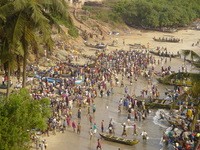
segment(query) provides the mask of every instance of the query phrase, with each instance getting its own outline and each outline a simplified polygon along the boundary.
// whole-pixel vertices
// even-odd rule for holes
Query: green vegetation
[[[126,23],[130,25],[144,26],[155,27],[166,27],[183,26],[189,23],[200,16],[200,1],[196,0],[183,0],[185,1],[179,0],[135,0],[133,1],[125,0],[119,2],[114,6],[113,10],[118,13],[120,13],[121,16]]]
[[[48,51],[52,51],[54,45],[52,37],[51,38],[52,32],[52,27],[56,28],[59,31],[65,33],[62,29],[59,24],[62,20],[64,24],[69,27],[69,33],[72,35],[77,36],[78,33],[73,24],[71,19],[67,13],[66,9],[68,8],[66,1],[64,0],[57,1],[51,0],[42,1],[38,0],[20,0],[12,1],[8,0],[0,1],[0,55],[1,65],[7,66],[5,71],[8,76],[8,81],[10,81],[10,70],[18,68],[19,73],[20,71],[20,64],[23,64],[23,87],[27,86],[26,85],[26,70],[27,60],[29,56],[29,52],[35,54],[37,59],[39,54],[43,52],[42,46],[45,46]],[[9,96],[9,92],[10,82],[8,82],[7,89],[7,97]],[[57,21],[55,18],[56,15]]]
[[[0,65],[4,67],[5,72],[8,77],[8,81],[10,81],[10,71],[16,69],[20,72],[21,65],[23,68],[23,87],[26,88],[26,77],[27,79],[26,71],[27,61],[30,53],[35,54],[37,59],[39,55],[44,52],[44,46],[47,51],[53,50],[54,43],[52,37],[52,29],[57,29],[59,31],[64,33],[58,22],[63,21],[66,26],[70,28],[68,32],[72,35],[77,35],[76,30],[71,19],[67,13],[67,5],[65,0],[61,0],[57,1],[53,0],[47,0],[43,1],[39,0],[16,0],[12,1],[8,0],[0,0]],[[9,94],[10,82],[7,82],[7,96],[0,99],[0,150],[24,150],[29,149],[28,144],[30,141],[30,131],[33,129],[45,130],[47,126],[46,122],[51,113],[49,106],[51,102],[47,98],[39,100],[33,100],[27,89],[21,89],[20,91]],[[57,21],[55,18],[57,16]]]
[[[30,141],[30,132],[32,129],[36,129],[45,130],[47,127],[47,117],[49,117],[51,112],[49,107],[50,105],[50,100],[46,98],[39,101],[37,100],[33,100],[29,93],[27,89],[22,89],[18,92],[12,93],[8,99],[5,98],[1,100],[0,105],[0,128],[0,149],[3,150],[24,150],[29,149],[27,143],[31,142]]]
[[[175,27],[184,26],[199,17],[200,17],[200,1],[198,0],[183,0],[185,1],[179,0],[121,0],[108,0],[110,1],[105,1],[103,2],[104,8],[98,7],[98,9],[92,8],[94,9],[86,9],[93,13],[92,14],[95,18],[109,21],[121,22],[122,19],[126,24],[153,28],[154,27]]]
[[[108,6],[104,7],[90,6],[83,6],[85,7],[81,8],[87,12],[89,12],[91,18],[93,19],[102,20],[100,21],[105,22],[111,24],[119,23],[123,23],[123,20],[121,18],[119,13],[112,12],[114,11],[110,8],[112,7],[106,7]],[[107,3],[109,2],[105,1],[106,4],[103,5],[105,5],[109,4]]]
[[[55,21],[61,25],[63,25],[69,29],[68,32],[69,35],[73,37],[77,38],[79,34],[78,35],[78,31],[75,26],[70,16],[67,16],[63,17],[59,15],[54,14],[53,17]]]
[[[89,18],[86,16],[81,16],[81,19],[85,21]]]
[[[84,6],[83,5],[82,10],[88,11],[95,10],[90,6]]]

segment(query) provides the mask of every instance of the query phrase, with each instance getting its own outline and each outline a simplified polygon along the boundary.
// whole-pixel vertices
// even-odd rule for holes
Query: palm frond
[[[27,7],[29,2],[31,1],[29,0],[15,0],[14,2],[13,0],[13,4],[14,6],[16,11],[25,10],[23,9]]]
[[[68,6],[65,0],[58,0],[60,1],[56,0],[52,0],[52,2],[51,9],[49,10],[51,13],[55,13],[59,14],[63,17],[68,17],[66,15],[67,13],[66,12],[68,8]]]
[[[37,34],[34,34],[34,41],[32,41],[31,46],[33,53],[37,55],[38,54],[44,53],[42,46],[40,45],[39,38],[41,38],[35,35]]]
[[[6,3],[1,6],[0,7],[0,19],[4,21],[5,21],[7,16],[9,16],[14,13],[15,13],[14,8],[14,7],[13,3]]]
[[[15,54],[19,56],[24,56],[24,52],[23,49],[22,44],[23,43],[20,42],[16,43],[15,50]]]
[[[31,17],[35,23],[36,24],[41,23],[39,22],[43,22],[48,23],[49,22],[47,18],[46,19],[42,12],[41,9],[42,11],[42,7],[38,2],[37,4],[37,0],[33,0],[33,1],[29,6],[29,7],[32,12]]]
[[[53,51],[54,42],[52,38],[50,37],[46,43],[48,50]]]
[[[58,29],[59,33],[60,33],[64,35],[66,35],[64,30],[63,30],[55,19],[49,14],[44,11],[43,12],[43,13],[48,20],[50,20],[50,24],[53,25],[54,25],[55,28]]]
[[[4,15],[0,14],[0,18],[1,22],[5,22],[6,21],[6,17]]]
[[[11,27],[12,32],[7,33],[10,34],[10,38],[12,41],[12,43],[17,43],[18,41],[19,40],[20,40],[23,34],[27,20],[26,19],[25,13],[24,15],[23,12],[18,12],[20,13],[16,16],[15,21],[16,22],[12,22],[12,27],[11,25],[12,29]]]
[[[31,24],[31,22],[27,22],[25,26],[25,31],[24,29],[23,36],[24,36],[26,41],[29,43],[33,42],[35,39],[33,38],[35,38],[34,34],[35,30],[34,32],[34,26],[35,25]]]

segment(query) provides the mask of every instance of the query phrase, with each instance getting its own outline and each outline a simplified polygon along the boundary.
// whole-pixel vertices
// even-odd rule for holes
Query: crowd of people
[[[147,118],[149,111],[145,106],[145,99],[160,98],[160,93],[158,87],[153,82],[155,70],[155,65],[159,65],[160,58],[157,59],[146,50],[128,50],[130,51],[116,50],[109,53],[102,51],[96,54],[96,59],[93,57],[87,57],[89,63],[87,63],[81,66],[73,64],[72,62],[67,59],[66,62],[58,62],[44,71],[38,70],[37,66],[31,65],[28,70],[33,73],[36,78],[32,81],[35,83],[32,87],[30,93],[35,100],[40,100],[41,98],[48,97],[51,101],[52,115],[47,122],[48,126],[47,130],[42,132],[48,136],[50,130],[54,136],[59,131],[63,133],[65,132],[66,128],[72,128],[72,131],[78,134],[81,134],[81,129],[82,109],[87,110],[87,114],[89,122],[89,139],[92,139],[93,135],[97,133],[98,127],[94,118],[96,110],[95,98],[99,97],[103,98],[115,94],[115,87],[120,87],[123,89],[122,96],[119,101],[118,107],[115,111],[119,113],[124,112],[127,114],[127,123],[122,125],[123,129],[122,136],[127,135],[126,125],[132,125],[134,135],[138,135],[136,124],[137,121],[143,121]],[[145,79],[148,87],[142,88],[140,95],[136,95],[135,91],[129,90],[129,86],[135,85],[140,77]],[[101,132],[106,132],[107,128],[109,134],[115,134],[115,125],[111,118],[106,129],[104,120],[100,123]],[[145,141],[147,138],[147,132],[144,130],[141,134]],[[102,148],[99,138],[97,148]],[[161,69],[163,70],[163,64],[167,62],[165,61],[162,65]],[[131,120],[136,123],[131,124]],[[76,113],[74,108],[78,109]]]

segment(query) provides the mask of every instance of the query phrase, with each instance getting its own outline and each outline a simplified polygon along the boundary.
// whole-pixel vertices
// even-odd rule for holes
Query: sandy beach
[[[123,89],[119,87],[115,87],[115,93],[109,97],[104,96],[103,98],[96,98],[95,103],[97,110],[93,116],[94,120],[97,124],[97,134],[92,137],[92,140],[89,140],[89,131],[90,125],[87,113],[87,109],[85,108],[82,109],[81,130],[81,134],[79,135],[73,132],[71,127],[66,129],[65,133],[59,133],[58,131],[56,135],[49,134],[51,135],[49,137],[45,136],[41,139],[46,139],[48,144],[48,150],[95,150],[97,143],[97,139],[101,137],[98,134],[100,131],[100,124],[101,120],[105,120],[105,128],[107,128],[109,120],[112,118],[114,120],[116,127],[116,135],[119,137],[122,131],[121,123],[127,122],[125,110],[120,114],[118,113],[117,108],[119,99],[124,96]],[[123,32],[118,35],[107,35],[104,40],[91,39],[87,40],[92,43],[100,42],[104,42],[106,44],[112,43],[112,41],[116,39],[118,40],[118,44],[114,47],[109,46],[107,52],[108,53],[114,50],[119,49],[129,50],[129,44],[135,44],[133,43],[141,44],[147,46],[149,45],[149,49],[154,49],[159,46],[160,47],[167,47],[168,51],[175,53],[179,52],[183,49],[188,49],[193,50],[200,55],[200,47],[191,45],[199,40],[200,31],[190,30],[182,30],[175,33],[164,33],[152,31],[142,31],[133,29],[130,33],[125,33]],[[162,127],[153,123],[153,119],[155,116],[156,110],[152,110],[152,111],[148,117],[147,120],[137,123],[140,128],[139,133],[144,129],[146,129],[149,135],[150,139],[145,143],[142,141],[138,144],[133,146],[128,146],[101,140],[103,150],[116,150],[120,148],[124,150],[132,149],[149,150],[161,149],[161,146],[159,144],[160,138],[165,128]],[[129,86],[129,91],[130,95],[135,89],[137,95],[139,95],[141,89],[147,85],[147,81],[140,77],[139,80],[131,86]],[[177,43],[157,42],[152,39],[154,37],[162,37],[164,36],[173,36],[179,38],[183,40],[183,42]],[[183,62],[183,60],[179,58],[174,58],[171,63],[164,64],[167,66],[171,65],[173,71],[178,71]],[[142,140],[140,136],[137,137],[132,135],[132,126],[128,130],[128,138]],[[90,49],[82,44],[86,54],[91,55],[95,53],[88,49]],[[72,120],[77,120],[77,109],[76,106],[73,110],[73,115]],[[163,85],[156,83],[161,91],[162,93],[168,86]],[[77,63],[81,64],[87,62],[83,59],[81,59],[77,62],[73,61],[73,63]],[[155,69],[159,71],[162,65],[158,65]],[[127,80],[124,85],[128,85]],[[123,44],[123,40],[125,41],[125,45]],[[164,97],[163,93],[161,96]],[[188,66],[189,69],[189,63]]]

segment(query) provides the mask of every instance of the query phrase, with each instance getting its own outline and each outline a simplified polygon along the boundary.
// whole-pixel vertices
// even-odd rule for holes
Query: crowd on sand
[[[90,57],[87,58],[89,62],[82,65],[77,65],[72,63],[72,62],[73,57],[66,57],[66,61],[62,62],[59,61],[49,67],[47,67],[45,71],[39,69],[37,65],[30,65],[27,69],[27,71],[32,72],[35,78],[31,82],[31,86],[30,93],[34,100],[39,100],[45,97],[49,98],[51,102],[52,116],[49,118],[47,123],[48,127],[45,131],[41,131],[42,135],[50,136],[50,133],[54,135],[58,132],[66,133],[66,128],[72,128],[73,132],[81,135],[81,129],[82,109],[86,109],[88,114],[88,119],[90,123],[88,127],[90,140],[93,135],[97,133],[97,126],[102,130],[98,132],[104,132],[109,131],[108,134],[115,134],[115,125],[111,118],[106,127],[103,119],[100,125],[95,123],[94,118],[96,110],[95,99],[97,97],[108,97],[111,95],[115,94],[115,87],[121,87],[123,90],[123,95],[119,100],[117,111],[118,113],[127,112],[127,122],[122,124],[123,129],[122,136],[127,136],[126,126],[130,125],[130,120],[134,120],[133,128],[133,132],[136,136],[139,134],[137,130],[137,121],[144,121],[148,116],[149,110],[144,104],[154,98],[160,98],[159,87],[152,82],[156,75],[155,66],[160,64],[161,68],[161,72],[170,72],[171,66],[164,68],[164,64],[172,60],[168,58],[154,57],[147,49],[141,50],[129,50],[117,49],[109,53],[102,51],[96,53],[95,59]],[[168,143],[175,143],[174,145],[179,149],[189,149],[188,146],[192,144],[199,137],[199,133],[195,134],[193,133],[189,134],[188,131],[184,131],[179,135],[177,135],[173,127],[169,133],[163,135],[163,140],[168,141]],[[147,82],[147,87],[141,88],[141,95],[136,95],[136,91],[130,91],[128,85],[132,85],[136,84],[139,77],[144,78]],[[32,134],[31,139],[36,144],[36,148],[40,148],[43,150],[47,148],[47,141],[40,139],[44,137],[36,134]],[[148,133],[144,130],[141,134],[145,141],[148,137]],[[97,141],[97,149],[102,148],[100,140],[99,138]],[[180,90],[174,90],[173,95],[180,95]],[[74,107],[78,108],[78,113],[74,112]],[[2,80],[3,84],[4,84],[6,77]],[[129,84],[125,84],[125,80],[129,82]],[[73,62],[79,61],[76,58]]]

